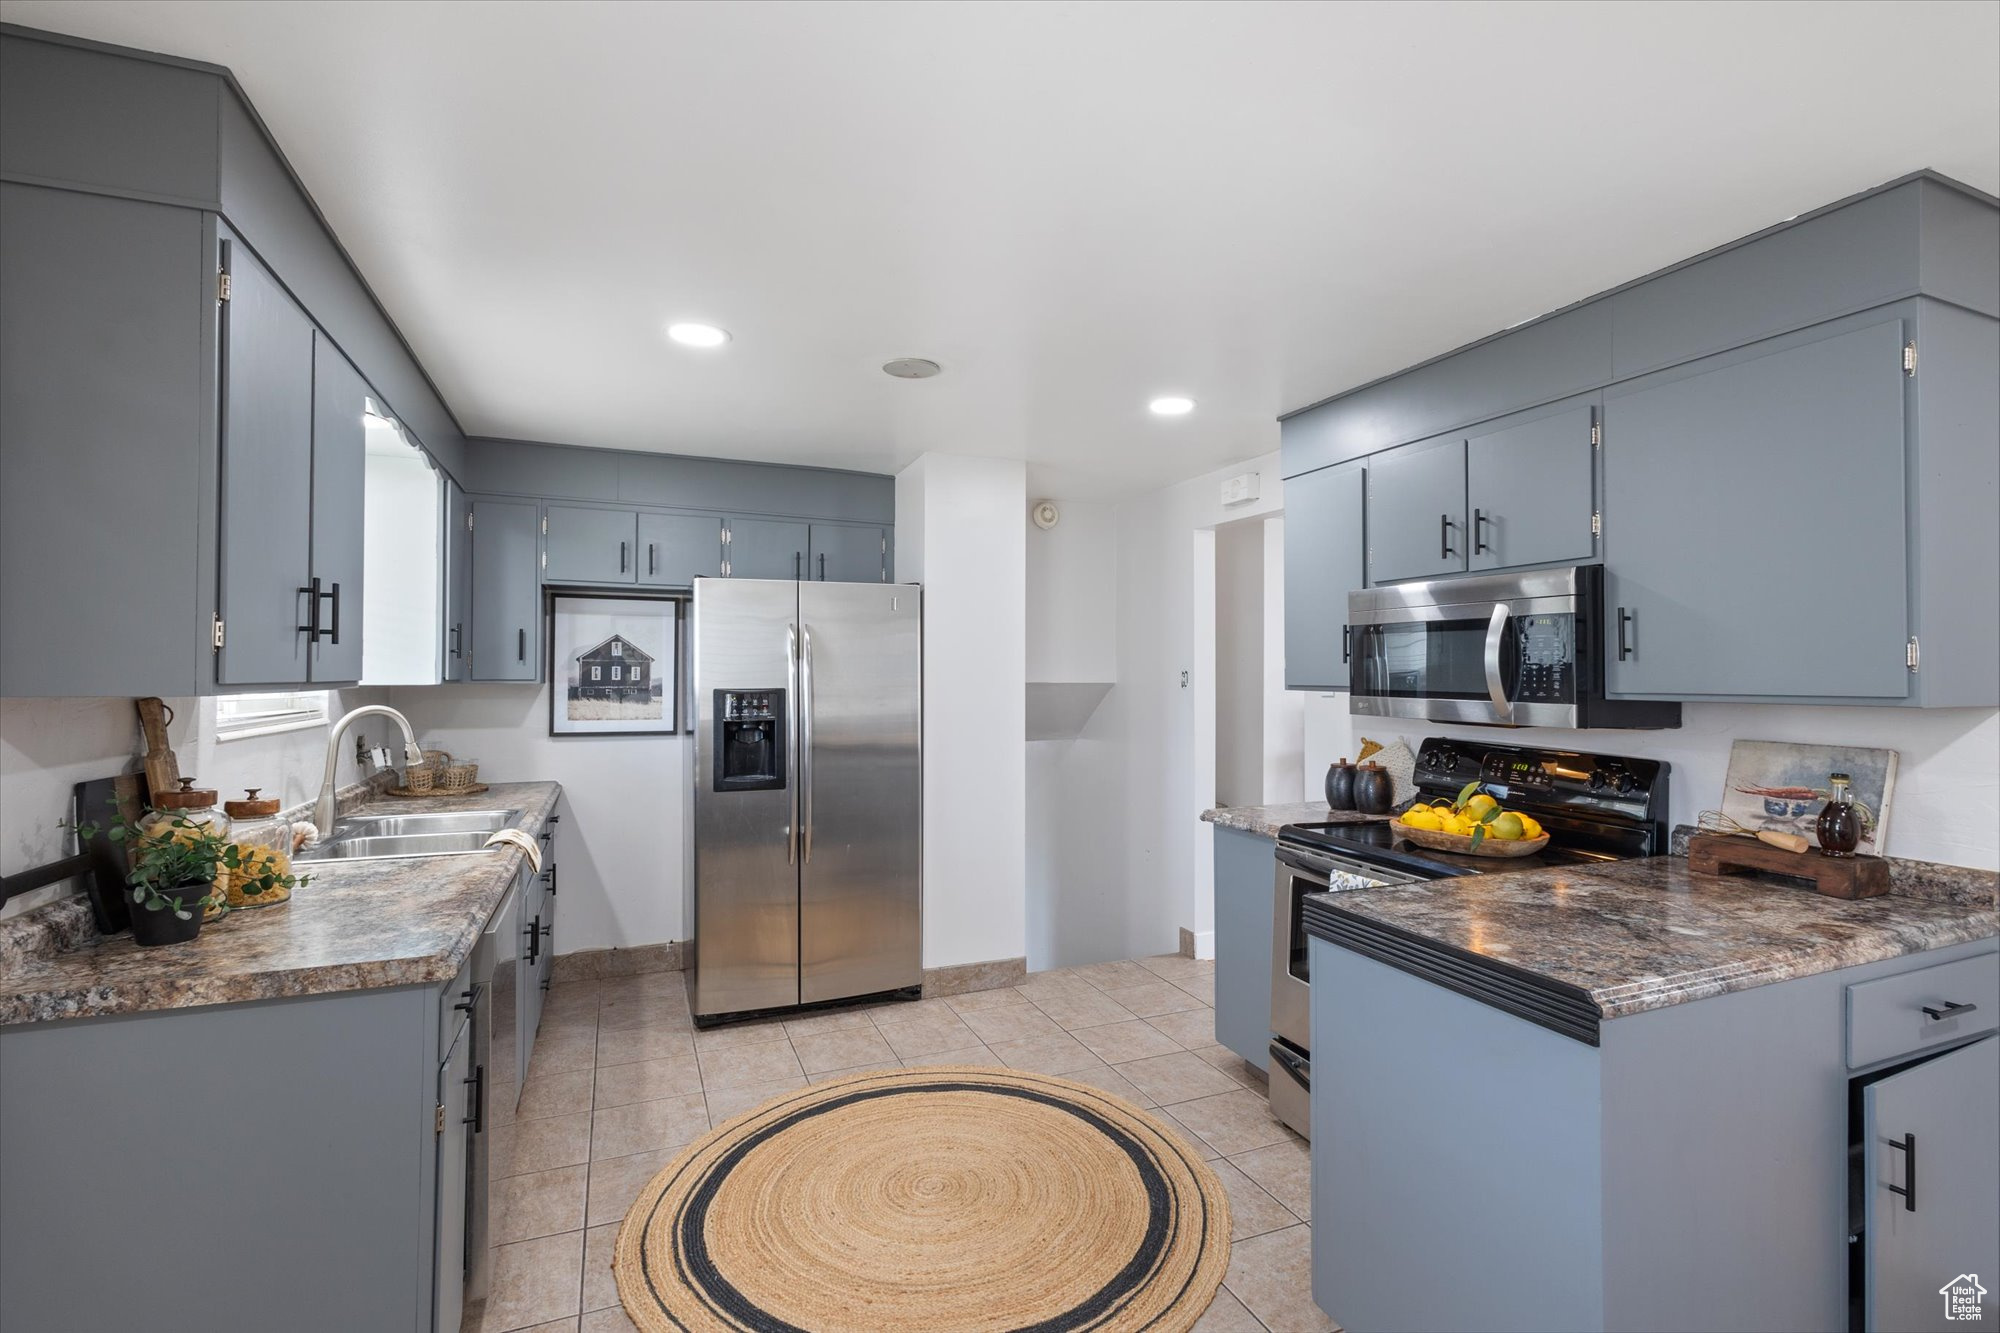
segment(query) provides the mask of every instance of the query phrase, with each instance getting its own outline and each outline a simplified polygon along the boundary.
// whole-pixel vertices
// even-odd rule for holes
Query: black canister
[[[1325,778],[1325,798],[1330,809],[1338,811],[1349,811],[1355,809],[1355,766],[1344,758],[1330,765]]]
[[[1366,814],[1385,815],[1392,809],[1395,799],[1394,780],[1387,770],[1372,762],[1364,762],[1356,769],[1353,786],[1354,808]]]

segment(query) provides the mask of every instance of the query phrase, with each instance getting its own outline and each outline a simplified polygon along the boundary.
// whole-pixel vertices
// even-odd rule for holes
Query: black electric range
[[[1425,879],[1575,865],[1658,854],[1666,850],[1670,765],[1658,760],[1430,737],[1419,746],[1415,776],[1419,800],[1452,799],[1470,782],[1477,782],[1508,808],[1525,811],[1541,823],[1551,840],[1539,853],[1517,858],[1484,857],[1430,850],[1399,839],[1388,823],[1301,823],[1282,827],[1279,844],[1316,850]]]

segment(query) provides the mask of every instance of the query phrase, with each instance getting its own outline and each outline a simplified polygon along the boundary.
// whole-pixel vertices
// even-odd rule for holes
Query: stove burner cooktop
[[[1431,878],[1569,866],[1657,854],[1665,850],[1669,765],[1655,760],[1431,738],[1419,748],[1415,777],[1420,800],[1452,799],[1468,783],[1475,781],[1510,808],[1528,811],[1552,835],[1548,846],[1531,856],[1504,859],[1435,851],[1400,841],[1386,823],[1303,823],[1282,827],[1279,841]]]

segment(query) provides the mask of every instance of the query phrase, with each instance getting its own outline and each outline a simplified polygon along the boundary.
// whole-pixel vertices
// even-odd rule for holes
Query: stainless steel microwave
[[[1572,728],[1678,728],[1680,704],[1604,698],[1603,651],[1604,626],[1601,565],[1589,565],[1388,585],[1352,592],[1347,600],[1351,661],[1350,713],[1482,725]]]

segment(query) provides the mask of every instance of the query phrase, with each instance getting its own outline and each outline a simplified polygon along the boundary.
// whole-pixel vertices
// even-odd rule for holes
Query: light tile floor
[[[1152,1110],[1211,1162],[1228,1190],[1234,1221],[1232,1255],[1224,1288],[1196,1327],[1204,1333],[1318,1333],[1336,1326],[1310,1299],[1307,1145],[1269,1114],[1262,1075],[1216,1043],[1212,1021],[1213,962],[1164,956],[1034,973],[1022,987],[836,1011],[699,1032],[693,1029],[680,972],[557,983],[551,990],[517,1114],[492,1130],[497,1172],[491,1231],[495,1254],[483,1333],[624,1333],[633,1327],[620,1308],[609,1266],[618,1224],[640,1188],[683,1144],[775,1093],[857,1070],[945,1063],[1006,1065],[1083,1080]]]

